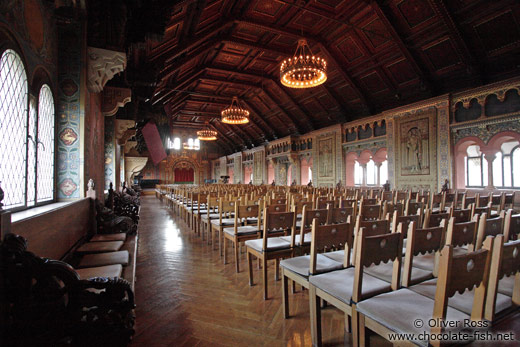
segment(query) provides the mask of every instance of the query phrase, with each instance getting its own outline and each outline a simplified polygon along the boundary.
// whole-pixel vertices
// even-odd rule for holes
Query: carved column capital
[[[87,63],[88,69],[88,79],[87,83],[88,89],[92,92],[97,93],[101,92],[108,81],[113,78],[114,75],[123,71],[126,67],[127,62],[125,53],[121,52],[92,47],[88,47],[88,59]]]

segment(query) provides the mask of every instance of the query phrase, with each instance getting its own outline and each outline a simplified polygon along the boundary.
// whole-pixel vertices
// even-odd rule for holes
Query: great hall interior
[[[447,345],[461,343],[473,346],[520,345],[520,25],[520,2],[513,0],[1,0],[0,11],[0,346],[333,346]]]

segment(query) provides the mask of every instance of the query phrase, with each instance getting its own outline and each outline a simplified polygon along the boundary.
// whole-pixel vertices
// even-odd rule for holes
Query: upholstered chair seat
[[[277,237],[273,237],[275,238],[268,238],[267,241],[267,250],[289,249],[291,246],[290,242],[289,242]],[[262,252],[263,240],[264,239],[256,239],[254,240],[247,240],[245,243],[246,246],[251,248],[259,252]]]
[[[355,269],[352,267],[345,269],[326,273],[321,275],[311,276],[309,282],[317,288],[325,292],[339,300],[350,305],[352,297],[354,284],[354,277]],[[386,292],[391,290],[391,284],[365,273],[363,275],[363,284],[361,294],[364,299]]]
[[[78,267],[81,268],[94,267],[119,264],[123,266],[127,266],[129,262],[129,253],[126,249],[122,251],[110,252],[105,253],[89,254],[84,256],[81,260]]]
[[[310,255],[303,255],[305,256],[300,256],[283,260],[280,262],[280,266],[287,270],[291,271],[305,277],[309,277],[310,261]],[[318,273],[322,273],[342,269],[343,265],[342,263],[331,259],[321,254],[317,254],[317,261],[316,270]]]
[[[81,279],[87,279],[97,277],[107,277],[105,278],[121,277],[122,272],[123,268],[121,264],[112,265],[96,267],[80,269],[76,270]]]
[[[124,242],[122,241],[110,241],[108,242],[90,242],[86,243],[79,247],[76,251],[78,253],[97,253],[112,252],[119,251],[122,246],[123,246]]]

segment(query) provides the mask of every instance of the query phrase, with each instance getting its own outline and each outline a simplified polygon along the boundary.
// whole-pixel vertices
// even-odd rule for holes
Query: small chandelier
[[[211,130],[210,131],[209,127],[205,127],[207,128],[197,131],[197,133],[198,139],[202,141],[213,141],[217,139],[217,131]]]
[[[322,84],[327,80],[326,67],[326,62],[323,58],[315,57],[312,53],[305,39],[300,39],[295,53],[293,57],[283,61],[280,68],[280,76],[281,82],[284,86],[292,88],[311,88]]]
[[[221,122],[228,124],[245,124],[249,122],[249,116],[250,112],[241,106],[237,96],[233,97],[231,105],[227,108],[221,111]]]

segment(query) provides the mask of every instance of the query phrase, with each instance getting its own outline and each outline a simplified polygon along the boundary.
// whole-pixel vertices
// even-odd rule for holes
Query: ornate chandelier
[[[233,97],[231,105],[227,108],[221,111],[221,122],[228,124],[245,124],[249,122],[249,116],[250,112],[241,106],[237,96]]]
[[[323,58],[315,57],[312,53],[305,39],[300,39],[295,53],[293,57],[283,61],[280,68],[280,76],[281,82],[284,86],[292,88],[311,88],[322,84],[327,80],[326,67],[326,62]]]
[[[207,128],[197,131],[197,133],[198,139],[202,141],[213,141],[217,139],[217,131],[211,130],[208,128]]]

